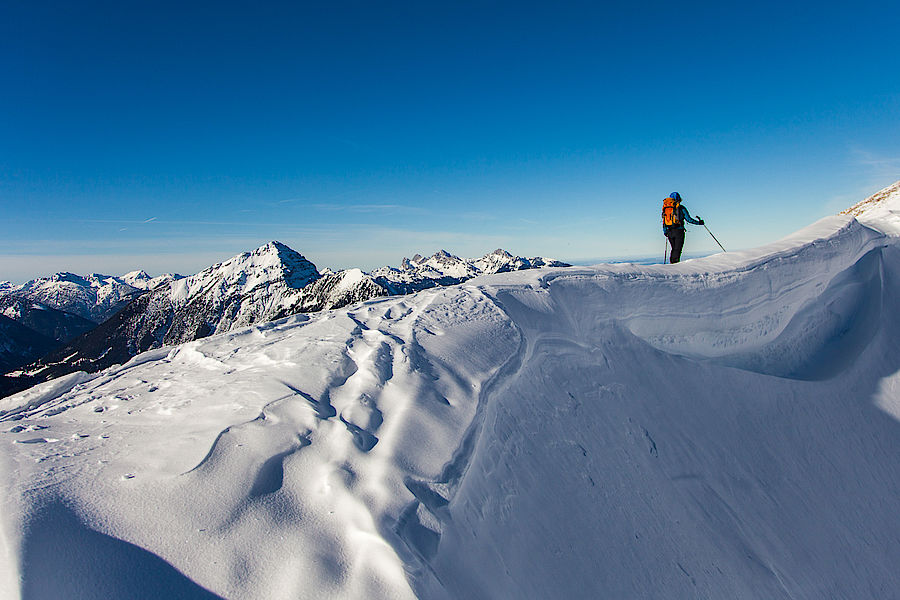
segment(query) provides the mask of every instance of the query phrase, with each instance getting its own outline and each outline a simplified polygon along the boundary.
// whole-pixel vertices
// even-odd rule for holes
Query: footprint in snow
[[[41,425],[27,425],[29,426],[16,425],[7,432],[15,434],[27,431],[38,431],[49,428],[49,426]]]
[[[354,443],[360,451],[367,453],[372,450],[378,442],[378,438],[373,434],[346,420],[341,415],[340,421],[344,424],[348,431],[352,434]]]

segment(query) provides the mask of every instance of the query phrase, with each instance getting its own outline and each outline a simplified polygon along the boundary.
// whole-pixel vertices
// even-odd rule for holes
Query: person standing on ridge
[[[671,245],[670,264],[679,263],[685,239],[685,222],[697,225],[704,225],[703,219],[698,217],[697,219],[692,218],[689,212],[681,203],[681,198],[679,192],[672,192],[668,197],[664,199],[662,212],[663,232]]]

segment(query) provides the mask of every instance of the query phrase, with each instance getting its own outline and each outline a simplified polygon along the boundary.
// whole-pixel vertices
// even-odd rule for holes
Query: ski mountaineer
[[[703,219],[698,217],[697,219],[692,218],[689,212],[681,203],[681,198],[679,192],[672,192],[668,197],[664,199],[662,212],[663,226],[663,232],[671,245],[670,264],[679,263],[685,239],[685,222],[697,225],[704,225]]]

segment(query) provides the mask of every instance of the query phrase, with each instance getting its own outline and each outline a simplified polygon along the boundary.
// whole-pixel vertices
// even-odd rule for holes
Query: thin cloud
[[[350,148],[356,151],[361,151],[365,149],[365,146],[362,144],[353,140],[332,135],[328,135],[327,138],[342,145]]]
[[[888,156],[858,146],[854,146],[849,149],[850,158],[849,163],[859,174],[859,180],[855,185],[856,189],[848,190],[844,193],[837,194],[828,199],[825,205],[828,213],[836,213],[842,211],[884,187],[900,179],[900,156]]]
[[[421,208],[404,205],[394,204],[347,204],[325,203],[317,203],[308,205],[311,208],[322,210],[342,212],[369,213],[403,211],[413,211],[422,212]]]
[[[247,227],[258,227],[277,228],[289,226],[282,222],[256,222],[244,220],[234,221],[204,220],[161,220],[157,219],[155,222],[161,225],[190,226],[224,226]],[[73,222],[80,223],[105,224],[132,225],[145,223],[147,221],[139,221],[115,219],[78,219]],[[310,229],[308,226],[301,229]]]
[[[157,220],[157,217],[154,216],[143,221],[143,223],[149,223]]]
[[[873,177],[884,178],[892,178],[896,179],[900,178],[900,157],[879,155],[879,154],[860,148],[853,148],[851,151],[854,157],[854,163],[869,170],[869,175]]]
[[[462,219],[470,221],[477,221],[481,222],[486,221],[494,221],[498,220],[498,216],[496,214],[485,212],[467,212],[458,216]]]

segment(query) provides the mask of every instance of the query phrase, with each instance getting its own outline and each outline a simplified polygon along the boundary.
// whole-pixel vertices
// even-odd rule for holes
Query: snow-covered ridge
[[[869,197],[844,211],[840,214],[852,215],[864,224],[870,224],[884,231],[888,230],[894,234],[900,234],[900,180],[894,184]]]
[[[665,265],[617,265],[508,272],[404,296],[377,298],[339,310],[298,315],[170,348],[156,349],[96,375],[72,374],[0,401],[0,484],[1,588],[24,597],[150,597],[175,589],[183,597],[461,598],[886,598],[900,595],[895,566],[900,562],[900,356],[896,351],[900,331],[900,240],[889,220],[900,199],[888,199],[884,218],[830,217],[768,247]]]
[[[840,213],[853,216],[858,217],[872,210],[884,207],[889,209],[892,208],[896,209],[897,199],[900,194],[900,181],[891,185],[870,196]]]

